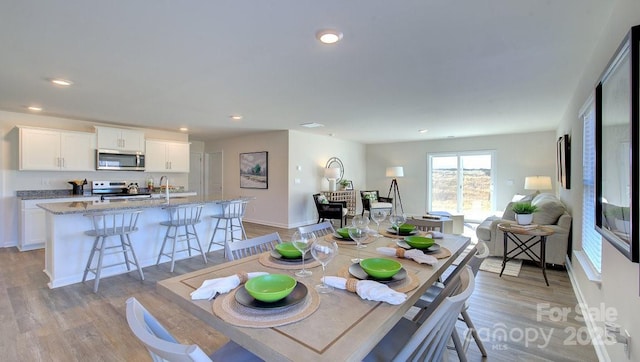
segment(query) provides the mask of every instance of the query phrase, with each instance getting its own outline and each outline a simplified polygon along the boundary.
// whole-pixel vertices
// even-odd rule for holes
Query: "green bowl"
[[[430,247],[435,244],[435,240],[431,238],[419,236],[409,236],[404,238],[405,242],[410,246],[414,248],[421,249],[426,249]]]
[[[348,233],[348,228],[338,228],[340,229],[336,229],[336,231],[342,238],[346,238],[350,239],[349,232]]]
[[[368,259],[361,260],[360,263],[361,268],[370,276],[374,278],[381,279],[387,279],[392,277],[399,272],[402,267],[401,263],[391,259],[381,258],[366,258]]]
[[[295,247],[291,242],[284,242],[286,243],[281,243],[276,245],[275,250],[285,258],[292,258],[290,259],[300,258],[303,254],[297,249]]]
[[[266,302],[274,302],[282,299],[288,296],[296,286],[297,282],[293,277],[282,274],[269,274],[252,278],[247,281],[244,286],[248,293],[254,298],[259,301]]]
[[[416,225],[406,224],[407,223],[400,225],[400,232],[403,233],[409,233],[415,230],[416,229]],[[397,230],[397,227],[393,226],[393,230]]]

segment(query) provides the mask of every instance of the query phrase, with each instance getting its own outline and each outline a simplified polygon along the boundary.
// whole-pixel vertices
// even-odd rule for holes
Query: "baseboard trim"
[[[582,313],[582,317],[584,318],[587,329],[597,356],[598,356],[599,361],[610,361],[608,353],[605,347],[605,343],[602,339],[601,333],[597,331],[603,329],[598,327],[589,310],[589,307],[577,281],[576,275],[569,256],[567,256],[565,264],[572,286]]]

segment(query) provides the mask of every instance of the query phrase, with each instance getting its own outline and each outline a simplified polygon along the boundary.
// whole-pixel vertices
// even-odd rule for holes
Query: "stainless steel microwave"
[[[96,152],[96,170],[117,170],[140,171],[144,171],[145,167],[145,155],[141,152],[135,152],[114,150],[98,149]]]

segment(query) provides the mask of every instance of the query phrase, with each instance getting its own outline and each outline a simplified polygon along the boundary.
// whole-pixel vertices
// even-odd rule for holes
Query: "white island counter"
[[[155,265],[166,230],[159,222],[168,220],[168,213],[164,208],[168,206],[187,204],[204,204],[201,222],[196,228],[202,247],[207,250],[213,229],[211,216],[220,213],[222,200],[211,200],[196,196],[165,199],[108,200],[104,201],[82,201],[39,204],[38,206],[47,211],[46,219],[45,272],[50,280],[48,287],[54,288],[81,282],[84,271],[93,243],[93,238],[83,233],[92,229],[90,219],[84,215],[88,213],[111,211],[126,209],[143,209],[138,222],[139,230],[131,235],[132,244],[141,266],[145,267]],[[124,264],[103,269],[103,277],[129,272]],[[104,265],[114,264],[121,261],[121,255],[113,255],[114,260],[109,260],[109,256],[105,256]],[[176,260],[188,258],[188,252],[176,253]],[[223,240],[224,234],[218,233],[216,241]],[[161,261],[160,267],[166,267],[166,258]],[[214,244],[213,250],[219,249],[219,246]]]

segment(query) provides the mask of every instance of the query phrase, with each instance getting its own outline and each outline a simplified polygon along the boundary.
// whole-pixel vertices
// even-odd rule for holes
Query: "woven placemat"
[[[314,287],[307,286],[308,293],[304,301],[288,307],[268,309],[260,309],[247,307],[237,302],[235,296],[238,287],[229,293],[220,296],[213,301],[212,305],[213,313],[226,322],[240,327],[261,328],[267,328],[281,326],[299,321],[311,315],[318,309],[320,302],[320,298]]]
[[[357,245],[355,241],[351,240],[347,240],[337,237],[333,235],[328,235],[324,238],[328,238],[332,241],[334,241],[339,245],[344,245],[355,246]],[[373,236],[369,236],[369,237],[361,242],[362,245],[370,244],[370,243],[374,242],[377,238]]]
[[[406,269],[407,276],[405,279],[398,281],[385,284],[390,288],[398,292],[405,293],[414,289],[419,286],[419,281],[417,276],[413,273]],[[338,276],[345,278],[355,278],[348,271],[349,266],[341,268],[338,272]]]
[[[262,265],[276,269],[291,270],[302,269],[302,262],[298,262],[284,261],[276,259],[271,256],[269,252],[261,253],[258,260]],[[319,262],[312,258],[305,260],[304,267],[307,268],[313,268],[321,265]]]

